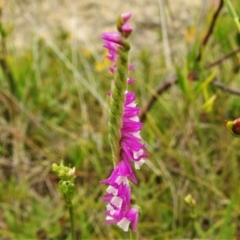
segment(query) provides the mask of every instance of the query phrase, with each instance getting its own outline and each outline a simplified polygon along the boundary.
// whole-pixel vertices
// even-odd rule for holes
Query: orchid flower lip
[[[124,217],[125,218],[120,219],[122,220],[118,222],[117,224],[121,229],[122,227],[123,231],[127,232],[129,228],[130,223],[131,223],[128,219]]]
[[[107,212],[108,210],[112,216],[115,212],[115,210],[113,206],[109,203],[109,204],[106,205]],[[109,217],[108,215],[107,217]],[[111,219],[112,219],[112,218],[111,217]]]
[[[119,176],[116,180],[116,182],[119,186],[122,182],[122,184],[127,185],[129,186],[129,182],[127,178],[128,177]]]
[[[115,196],[117,195],[118,191],[119,190],[110,185],[107,189],[106,192],[111,193]]]
[[[114,196],[113,198],[112,196],[111,203],[111,204],[117,207],[117,208],[121,208],[123,202],[122,198],[118,197],[119,196]]]
[[[135,169],[138,170],[140,169],[141,165],[145,163],[145,160],[143,159],[139,160],[141,161],[135,162],[134,163]]]

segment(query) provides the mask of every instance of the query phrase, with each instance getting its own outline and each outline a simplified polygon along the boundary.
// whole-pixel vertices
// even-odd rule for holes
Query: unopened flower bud
[[[52,171],[56,173],[58,175],[60,179],[65,180],[70,180],[75,178],[76,177],[75,174],[76,171],[74,166],[72,169],[71,167],[64,166],[63,161],[59,165],[55,163],[52,164]]]
[[[124,34],[128,35],[131,34],[131,33],[133,29],[131,25],[127,23],[128,24],[124,24],[121,28]]]
[[[60,189],[62,192],[64,196],[67,201],[67,203],[73,199],[75,190],[75,185],[73,181],[60,181],[59,184]]]
[[[193,207],[194,206],[196,205],[196,201],[195,200],[192,196],[191,194],[188,194],[184,199],[187,204]]]
[[[125,12],[127,13],[123,13],[121,16],[121,20],[122,19],[124,23],[126,22],[131,18],[132,14],[131,12]]]
[[[76,174],[76,170],[74,166],[73,168],[70,168],[68,174],[70,175],[68,176],[73,176],[73,178]]]
[[[237,120],[231,121],[225,121],[226,126],[227,128],[233,136],[238,137],[240,138],[240,118],[235,119]]]

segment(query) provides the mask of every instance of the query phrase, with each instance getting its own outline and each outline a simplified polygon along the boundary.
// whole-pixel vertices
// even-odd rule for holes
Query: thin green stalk
[[[129,231],[129,239],[132,240],[133,240],[132,231]]]
[[[240,33],[240,22],[239,17],[233,6],[231,1],[229,0],[225,0],[226,5],[229,12],[233,18],[234,21]]]
[[[125,97],[125,92],[127,89],[127,84],[128,62],[128,53],[130,49],[130,45],[126,39],[128,36],[124,36],[121,32],[122,35],[122,47],[118,49],[118,59],[116,64],[117,66],[117,70],[114,76],[114,82],[111,88],[112,96],[111,94],[109,113],[109,124],[108,122],[109,130],[109,139],[111,147],[113,159],[113,162],[114,168],[120,160],[121,150],[120,146],[121,136],[122,119],[123,113],[123,108]],[[120,32],[121,30],[122,20],[120,16],[117,22],[117,27]]]
[[[191,210],[191,229],[192,233],[191,231],[191,235],[190,239],[193,240],[195,237],[195,219],[194,208],[192,205]]]
[[[74,215],[72,203],[71,206],[70,204],[68,208],[69,210],[70,220],[71,230],[71,234],[72,240],[75,240],[74,224]]]
[[[129,239],[132,240],[138,240],[138,232],[134,232],[130,230],[129,233]]]

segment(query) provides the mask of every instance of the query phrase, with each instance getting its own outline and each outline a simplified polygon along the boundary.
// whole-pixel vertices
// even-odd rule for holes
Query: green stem
[[[118,51],[117,70],[114,77],[114,83],[112,87],[112,94],[110,102],[109,117],[109,138],[112,151],[113,161],[114,168],[119,161],[120,159],[121,146],[120,148],[121,135],[122,119],[124,109],[125,93],[127,89],[127,84],[128,62],[128,51],[130,50],[130,46],[128,42],[124,38],[122,35],[123,39],[122,49],[121,47]]]
[[[230,0],[225,0],[226,4],[227,7],[229,12],[233,18],[234,21],[240,33],[240,22],[239,17],[232,4]]]
[[[70,220],[71,228],[71,232],[72,240],[75,240],[74,223],[74,217],[73,208],[72,204],[68,207],[69,209]]]
[[[192,230],[190,239],[193,240],[195,237],[195,209],[193,205],[191,208],[191,226]]]
[[[133,240],[132,231],[129,231],[129,239],[132,240]]]
[[[136,232],[136,233],[130,230],[129,233],[129,239],[132,240],[138,240],[138,232]]]

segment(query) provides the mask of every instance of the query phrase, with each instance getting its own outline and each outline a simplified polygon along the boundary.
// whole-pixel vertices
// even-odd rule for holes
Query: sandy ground
[[[3,10],[4,22],[14,25],[14,41],[17,46],[25,46],[31,43],[36,37],[41,36],[51,39],[61,30],[69,32],[74,40],[75,39],[81,44],[87,45],[92,44],[98,48],[103,44],[99,40],[100,36],[103,31],[114,31],[116,16],[124,12],[129,11],[133,12],[133,17],[131,21],[135,30],[132,38],[136,47],[141,48],[144,46],[154,47],[159,45],[159,36],[163,34],[162,30],[166,29],[168,38],[181,38],[185,28],[195,23],[198,16],[203,5],[209,2],[208,0],[167,0],[169,1],[160,0],[87,0],[2,0],[4,4]]]
[[[73,49],[89,49],[99,61],[101,56],[97,53],[102,50],[103,41],[99,39],[103,31],[115,31],[115,23],[117,16],[124,12],[132,11],[133,15],[131,20],[134,30],[130,38],[132,49],[131,53],[134,55],[143,49],[150,49],[155,57],[159,57],[159,53],[164,54],[165,64],[168,70],[174,68],[174,62],[178,62],[183,60],[191,43],[186,41],[186,30],[193,28],[199,33],[205,21],[204,17],[209,9],[217,7],[219,0],[0,0],[0,6],[3,5],[3,18],[4,24],[13,26],[13,31],[9,42],[13,47],[19,51],[29,48],[33,49],[40,37],[45,39],[46,43],[52,48],[57,47],[56,42],[56,37],[65,32],[70,37],[69,42]],[[60,52],[65,49],[56,49],[55,52]],[[194,34],[190,34],[194,38]]]

